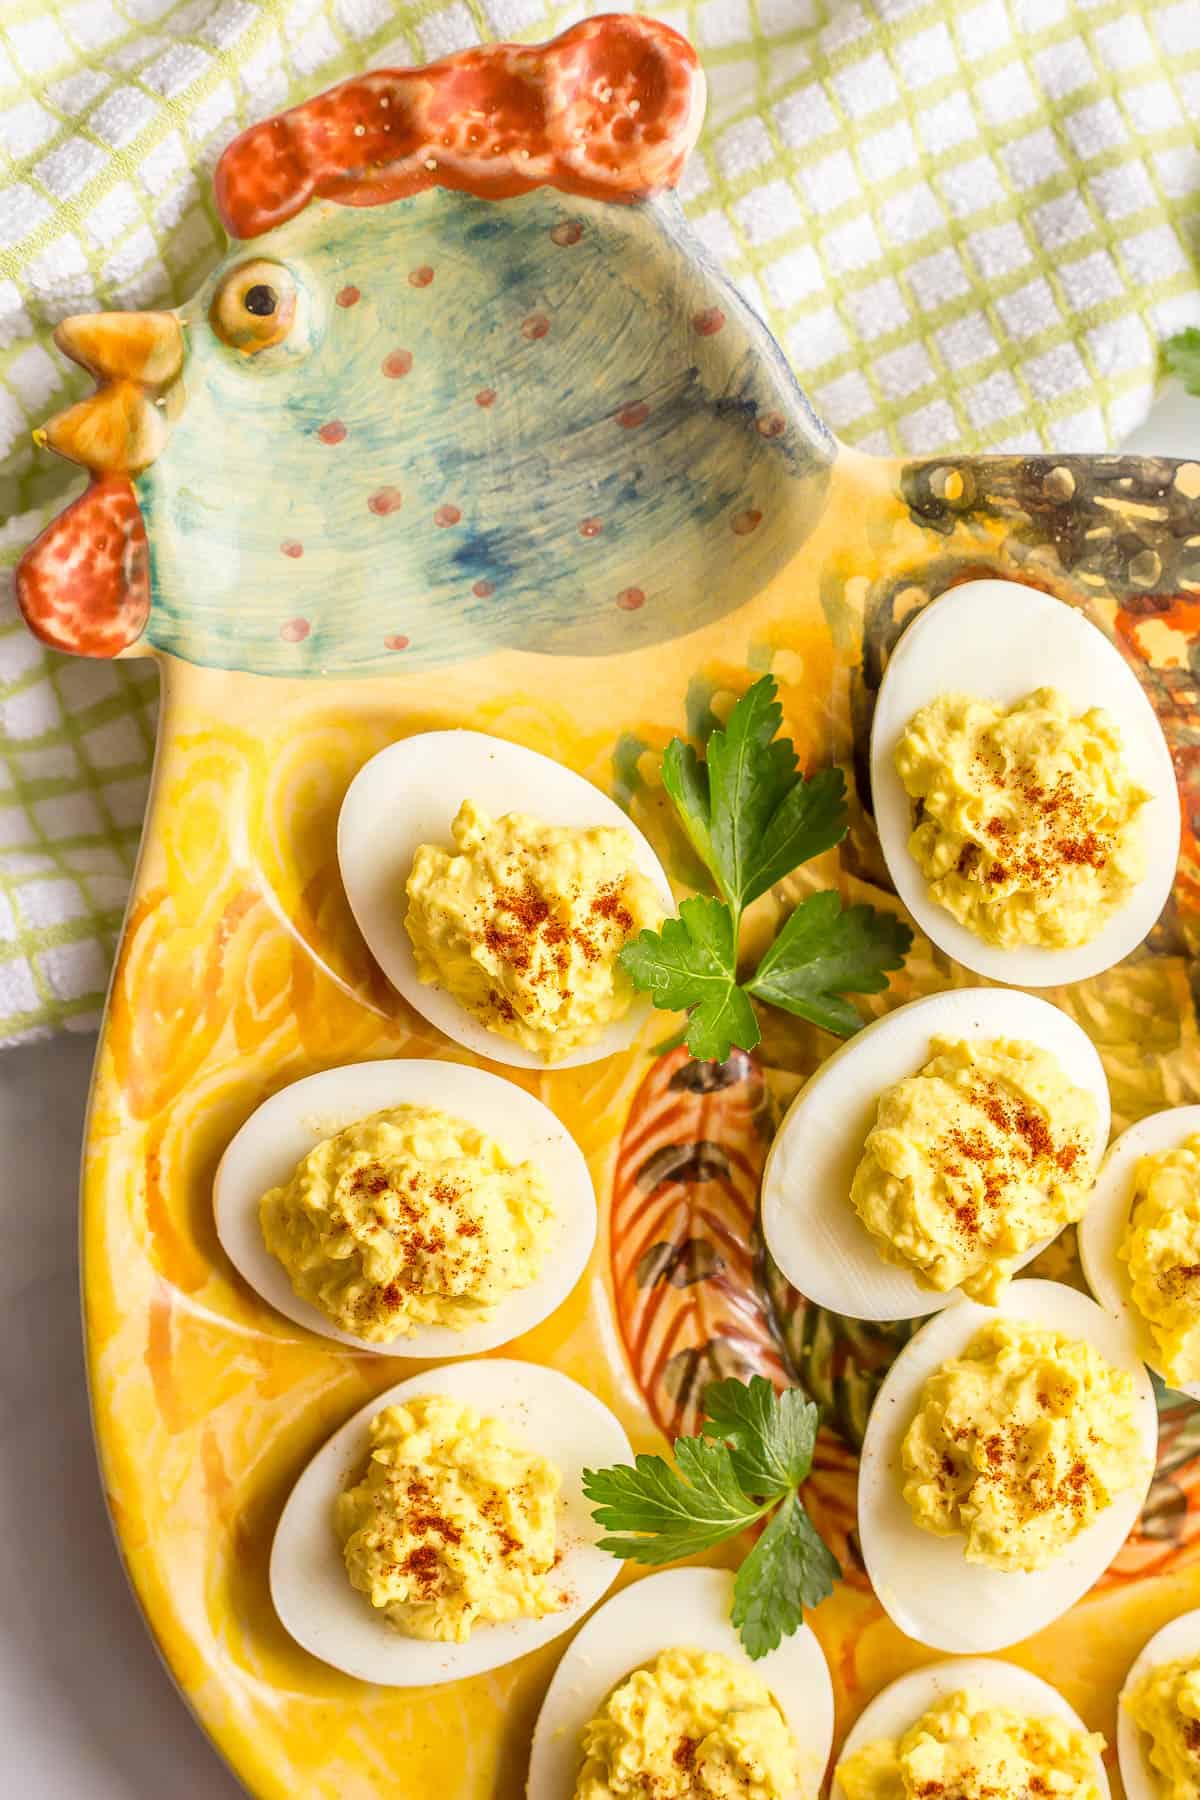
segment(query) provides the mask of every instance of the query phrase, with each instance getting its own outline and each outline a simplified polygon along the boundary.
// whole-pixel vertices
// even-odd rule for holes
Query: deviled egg
[[[214,1186],[215,1225],[222,1246],[241,1275],[271,1306],[297,1323],[359,1350],[423,1359],[474,1354],[505,1344],[538,1324],[559,1306],[580,1278],[592,1250],[597,1224],[595,1192],[582,1151],[552,1112],[525,1089],[487,1071],[449,1062],[400,1059],[337,1067],[300,1080],[266,1100],[238,1131],[218,1165]]]
[[[1160,725],[1136,675],[1100,630],[1070,605],[1015,582],[987,578],[957,587],[924,610],[900,637],[881,683],[872,724],[870,759],[873,806],[883,854],[899,895],[927,936],[964,966],[994,979],[1035,987],[1078,981],[1113,966],[1145,938],[1169,896],[1178,857],[1181,818],[1172,761]],[[1040,686],[1033,671],[1046,671],[1054,686]]]
[[[994,1296],[1010,1274],[1031,1260],[1064,1225],[1080,1215],[1107,1140],[1111,1107],[1102,1065],[1094,1045],[1068,1015],[1046,1001],[1015,990],[963,989],[941,992],[897,1009],[863,1029],[823,1063],[792,1103],[769,1152],[762,1183],[762,1224],[769,1252],[793,1286],[816,1304],[853,1318],[895,1320],[928,1315],[957,1297],[962,1279]]]
[[[1011,1663],[972,1657],[925,1666],[891,1683],[865,1707],[846,1738],[836,1769],[831,1800],[912,1800],[941,1793],[959,1800],[1016,1800],[1020,1794],[1053,1794],[1061,1800],[1108,1800],[1110,1788],[1102,1760],[1104,1738],[1090,1732],[1058,1691],[1032,1673]]]
[[[1131,1666],[1119,1697],[1117,1738],[1119,1765],[1128,1800],[1191,1800],[1200,1788],[1200,1611],[1191,1611],[1170,1621],[1148,1641]]]
[[[269,1571],[271,1597],[283,1626],[302,1647],[343,1672],[381,1685],[430,1686],[496,1669],[543,1645],[576,1623],[610,1587],[620,1565],[603,1549],[583,1489],[583,1470],[632,1460],[630,1446],[618,1419],[592,1394],[553,1369],[515,1360],[486,1359],[428,1370],[379,1395],[356,1413],[314,1456],[284,1507],[274,1538]]]
[[[900,1353],[880,1388],[864,1435],[859,1476],[858,1527],[865,1565],[880,1603],[900,1629],[920,1643],[963,1654],[1001,1648],[1034,1634],[1068,1609],[1104,1573],[1138,1516],[1152,1478],[1157,1444],[1157,1414],[1153,1388],[1128,1332],[1086,1295],[1056,1282],[1014,1281],[994,1308],[963,1299],[925,1324]]]
[[[1116,1138],[1100,1170],[1079,1235],[1080,1256],[1086,1278],[1097,1300],[1132,1331],[1145,1362],[1173,1389],[1200,1399],[1200,1105],[1165,1110],[1140,1120]]]
[[[339,817],[338,854],[345,889],[359,927],[383,972],[412,1006],[446,1035],[479,1055],[523,1068],[567,1067],[604,1058],[633,1041],[649,1010],[616,961],[622,946],[675,908],[668,879],[652,847],[613,800],[576,773],[527,748],[482,733],[450,729],[400,740],[372,758],[350,784]]]
[[[772,1800],[816,1800],[832,1743],[834,1712],[831,1679],[818,1641],[806,1625],[757,1662],[749,1659],[730,1621],[734,1576],[725,1570],[689,1567],[653,1574],[624,1589],[587,1621],[564,1655],[547,1691],[534,1732],[526,1800],[590,1800],[599,1795],[652,1793],[671,1796],[731,1792],[733,1786],[701,1785],[704,1767],[757,1770],[757,1792]],[[617,1764],[621,1785],[605,1779]]]

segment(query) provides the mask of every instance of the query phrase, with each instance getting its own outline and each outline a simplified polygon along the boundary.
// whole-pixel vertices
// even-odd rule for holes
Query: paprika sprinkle
[[[503,1300],[537,1280],[551,1235],[552,1206],[544,1178],[532,1162],[513,1162],[497,1142],[466,1121],[429,1107],[406,1105],[371,1114],[316,1144],[284,1184],[269,1191],[260,1202],[260,1219],[266,1247],[286,1269],[296,1295],[318,1308],[335,1326],[368,1343],[385,1343],[428,1323],[460,1329],[489,1319]]]
[[[1092,941],[1144,874],[1145,852],[1139,814],[1150,796],[1127,773],[1117,726],[1100,707],[1075,716],[1053,688],[1039,688],[1009,707],[959,694],[942,695],[922,708],[909,723],[895,751],[896,768],[915,808],[909,850],[928,880],[931,897],[987,943],[1008,948],[1021,944],[1064,949]]]
[[[941,1537],[962,1533],[966,1561],[998,1569],[1031,1571],[1046,1567],[1122,1493],[1146,1480],[1149,1471],[1138,1431],[1132,1376],[1107,1362],[1091,1343],[999,1315],[975,1332],[962,1354],[947,1361],[926,1380],[901,1449],[905,1499],[918,1526]]]
[[[477,1625],[548,1614],[564,1603],[552,1576],[556,1561],[556,1501],[561,1477],[548,1460],[523,1448],[505,1426],[448,1396],[431,1394],[382,1409],[370,1422],[367,1471],[335,1501],[335,1523],[350,1580],[393,1627],[414,1637],[464,1643]]]
[[[462,804],[452,826],[453,852],[428,844],[418,846],[408,881],[406,923],[421,982],[440,985],[491,1029],[550,1061],[591,1043],[628,1011],[634,992],[617,959],[621,950],[639,931],[659,924],[664,911],[655,888],[634,862],[630,835],[617,826],[555,827],[514,812],[493,820],[469,799]]]
[[[958,1286],[971,1298],[994,1302],[1026,1252],[1082,1215],[1101,1148],[1094,1097],[1070,1081],[1053,1055],[1035,1044],[1006,1040],[933,1039],[930,1060],[915,1074],[884,1090],[852,1184],[851,1200],[884,1260],[912,1270],[925,1285],[941,1293]]]

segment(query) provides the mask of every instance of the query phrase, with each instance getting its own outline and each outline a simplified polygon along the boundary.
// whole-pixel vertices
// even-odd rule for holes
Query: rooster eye
[[[215,292],[210,309],[210,320],[218,336],[229,346],[250,355],[278,343],[286,337],[294,321],[296,309],[296,289],[291,275],[282,265],[259,259],[236,267],[225,275]]]
[[[266,316],[276,312],[278,305],[278,296],[275,289],[265,284],[256,284],[246,291],[243,302],[247,311],[256,316]]]

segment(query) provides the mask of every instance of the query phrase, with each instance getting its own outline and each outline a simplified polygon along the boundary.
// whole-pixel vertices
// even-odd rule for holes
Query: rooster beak
[[[66,355],[102,380],[127,379],[162,388],[178,376],[183,363],[183,332],[175,312],[120,312],[76,315],[63,320],[54,331],[55,342]]]
[[[61,351],[97,377],[96,393],[54,416],[34,436],[36,442],[89,469],[94,475],[135,474],[146,468],[160,452],[166,439],[163,391],[179,377],[185,353],[180,319],[172,312],[77,314],[62,321],[53,334]]]

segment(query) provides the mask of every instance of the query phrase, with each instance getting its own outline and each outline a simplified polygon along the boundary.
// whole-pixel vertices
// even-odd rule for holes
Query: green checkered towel
[[[878,452],[1108,448],[1144,416],[1153,391],[1157,339],[1200,318],[1200,285],[1188,252],[1200,215],[1200,0],[690,0],[651,9],[698,45],[711,83],[707,128],[681,189],[694,228],[773,326],[817,408],[844,439]],[[80,390],[80,379],[48,345],[52,324],[69,312],[180,301],[220,250],[208,176],[221,147],[241,127],[367,65],[421,63],[485,37],[545,38],[596,6],[557,6],[542,0],[4,0],[0,20],[0,410],[0,551],[6,571],[64,493],[63,470],[31,447],[29,427]],[[95,1022],[140,828],[153,728],[154,673],[137,665],[95,666],[46,654],[22,633],[6,594],[0,601],[0,1042]]]

